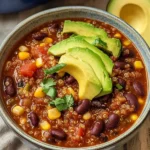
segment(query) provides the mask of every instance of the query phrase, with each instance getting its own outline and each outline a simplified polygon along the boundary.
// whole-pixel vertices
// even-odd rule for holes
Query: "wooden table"
[[[84,6],[88,6],[104,9],[105,11],[108,0],[70,0],[53,0],[55,1],[50,0],[50,2],[46,4],[38,6],[32,9],[31,9],[18,13],[4,15],[0,15],[0,44],[6,36],[19,22],[28,17],[40,11],[51,8],[60,6],[77,5]],[[149,115],[142,126],[138,134],[131,140],[121,148],[118,150],[150,150],[150,113]]]

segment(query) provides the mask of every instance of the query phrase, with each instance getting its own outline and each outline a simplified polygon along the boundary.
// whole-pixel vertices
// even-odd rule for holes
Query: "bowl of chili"
[[[6,38],[1,46],[0,62],[1,66],[0,71],[0,78],[2,82],[0,94],[0,113],[7,125],[25,141],[35,147],[46,149],[102,149],[113,149],[123,144],[133,137],[142,124],[148,113],[150,104],[149,83],[150,69],[148,66],[150,62],[150,55],[148,46],[142,38],[134,29],[118,18],[104,11],[88,7],[73,6],[75,7],[63,7],[47,10],[34,15],[21,22]]]

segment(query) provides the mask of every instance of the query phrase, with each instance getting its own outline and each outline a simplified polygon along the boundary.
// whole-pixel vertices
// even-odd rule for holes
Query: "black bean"
[[[134,94],[130,93],[128,93],[124,94],[124,95],[130,105],[133,105],[135,109],[135,111],[137,111],[139,107],[138,99],[137,98]]]
[[[106,128],[108,129],[112,129],[116,128],[119,122],[120,118],[117,114],[111,114],[108,119],[108,122],[106,124]]]
[[[140,96],[144,96],[144,89],[141,83],[137,81],[134,81],[133,83],[133,87],[136,93]]]
[[[126,63],[122,62],[117,61],[116,63],[115,61],[115,66],[114,64],[115,68],[120,69],[124,69],[125,65],[125,64]]]
[[[17,83],[18,87],[23,87],[24,86],[24,82],[21,80]]]
[[[52,129],[51,132],[51,136],[56,139],[61,140],[65,140],[67,138],[67,134],[61,129]]]
[[[39,118],[36,113],[32,112],[29,114],[29,118],[31,123],[34,127],[37,127],[39,123]]]
[[[107,106],[104,102],[104,104],[99,100],[92,100],[91,102],[91,106],[95,108],[103,108],[103,109],[107,107]]]
[[[94,123],[94,124],[91,130],[91,134],[97,136],[99,136],[102,131],[103,133],[104,127],[104,121],[102,120],[99,121]]]
[[[34,33],[32,36],[35,40],[40,41],[44,39],[44,38],[48,36],[48,34],[43,32],[36,32],[38,33]]]
[[[71,76],[69,76],[66,80],[65,79],[66,83],[70,84],[74,82],[75,80],[75,78]]]
[[[84,100],[82,100],[79,106],[76,107],[76,112],[79,114],[83,114],[89,110],[90,106],[90,100],[86,99]]]
[[[120,78],[119,77],[118,82],[124,89],[126,85],[126,81],[124,79]]]
[[[4,80],[5,90],[6,94],[12,97],[13,96],[16,94],[16,89],[14,83],[13,78],[9,76],[7,76],[7,78],[6,76]]]

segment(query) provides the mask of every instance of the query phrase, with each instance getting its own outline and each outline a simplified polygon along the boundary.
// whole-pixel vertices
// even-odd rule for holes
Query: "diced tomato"
[[[20,74],[24,76],[31,77],[32,77],[37,68],[35,62],[28,61],[30,62],[27,62],[21,66],[20,70]]]
[[[81,127],[80,126],[77,130],[77,135],[80,136],[84,136],[85,132],[85,130]]]

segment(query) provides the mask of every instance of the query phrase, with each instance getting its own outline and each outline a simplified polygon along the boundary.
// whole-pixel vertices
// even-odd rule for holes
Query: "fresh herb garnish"
[[[72,95],[67,95],[62,98],[57,98],[54,100],[49,103],[54,106],[60,111],[61,111],[65,110],[74,105],[74,100]]]
[[[123,88],[123,86],[119,84],[116,84],[116,86],[118,90],[122,90]]]
[[[45,75],[51,74],[55,73],[61,69],[65,66],[67,65],[63,63],[59,63],[61,64],[58,64],[51,68],[47,69],[44,70]]]
[[[94,45],[98,47],[100,47],[107,48],[107,44],[104,42],[98,37],[94,40],[93,45]]]
[[[49,78],[48,79],[44,79],[42,83],[40,84],[42,88],[44,93],[46,93],[46,95],[50,96],[53,100],[56,96],[56,90],[54,86],[56,85],[56,81],[55,83],[54,80]]]

